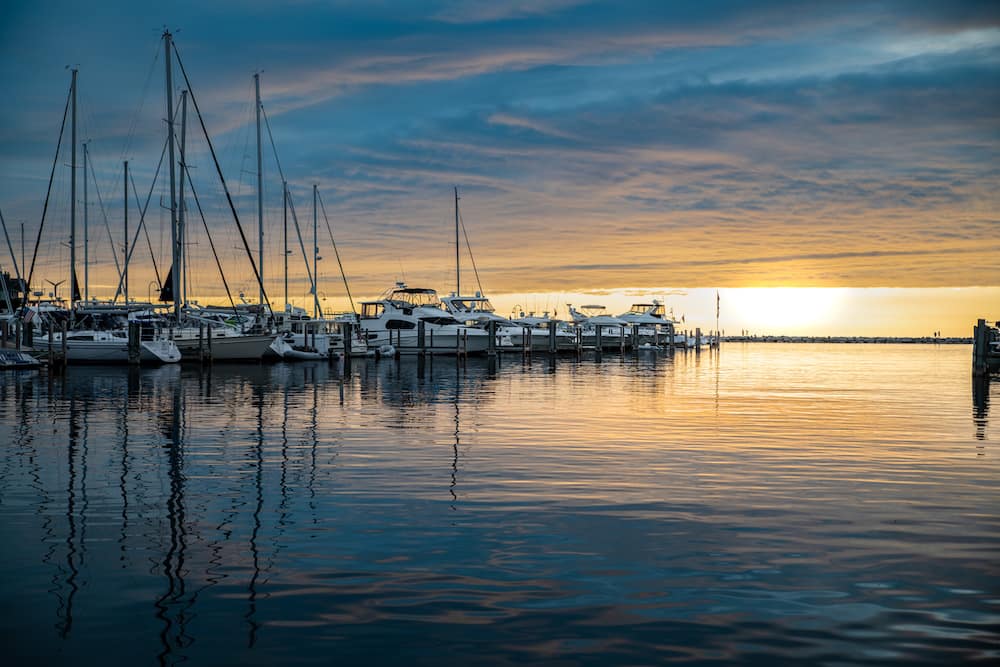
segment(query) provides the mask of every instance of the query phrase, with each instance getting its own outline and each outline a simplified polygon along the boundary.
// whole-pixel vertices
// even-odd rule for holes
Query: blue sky
[[[318,183],[356,292],[372,294],[399,277],[444,288],[452,282],[451,187],[460,186],[463,212],[485,287],[495,293],[713,286],[945,287],[995,285],[1000,256],[1000,5],[994,2],[511,2],[301,2],[130,3],[5,3],[0,24],[0,72],[9,100],[0,110],[0,207],[12,227],[22,221],[35,234],[69,79],[66,64],[80,66],[81,139],[89,139],[110,229],[120,228],[120,160],[129,158],[144,197],[164,139],[163,65],[159,33],[171,27],[248,231],[256,234],[251,76],[260,69],[265,106],[301,221],[311,223],[311,184]],[[239,288],[253,291],[204,146],[194,137],[190,150],[203,203]],[[43,273],[58,274],[67,261],[68,169],[58,169],[50,229],[40,250]],[[281,250],[281,186],[270,153],[264,166],[268,229],[266,277],[276,280]],[[106,233],[93,242],[94,276],[113,271]],[[164,235],[158,184],[149,221],[157,253]],[[196,264],[210,267],[203,242],[191,248]]]

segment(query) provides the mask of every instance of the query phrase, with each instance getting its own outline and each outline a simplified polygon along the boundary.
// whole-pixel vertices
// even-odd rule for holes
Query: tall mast
[[[313,190],[313,239],[314,243],[313,262],[313,283],[312,288],[314,299],[314,319],[319,317],[318,283],[317,264],[319,248],[318,245],[318,227],[317,200],[318,186],[314,183]]]
[[[180,151],[180,174],[177,234],[179,247],[178,256],[179,261],[177,268],[180,272],[182,283],[180,297],[180,304],[187,305],[187,287],[186,240],[185,213],[186,209],[184,193],[185,175],[187,168],[185,156],[186,146],[186,119],[188,90],[181,90],[181,126]]]
[[[87,192],[88,188],[88,144],[84,141],[83,146],[84,157],[83,168],[83,222],[84,244],[83,248],[84,252],[84,293],[83,291],[84,302],[89,301],[89,239],[88,216],[88,196]]]
[[[78,70],[74,68],[72,72],[71,96],[72,100],[71,159],[71,217],[70,240],[70,295],[69,300],[71,325],[74,320],[74,299],[77,288],[75,277],[76,241],[76,174],[77,164],[76,160],[77,136],[77,80]]]
[[[289,252],[288,247],[288,190],[287,181],[283,181],[283,239],[284,261],[284,302],[286,310],[289,304],[288,297],[288,256]]]
[[[258,266],[260,294],[259,299],[260,304],[265,304],[264,283],[264,246],[262,164],[261,121],[261,106],[259,73],[254,73],[255,86],[256,110],[257,174],[258,233]]]
[[[165,30],[163,34],[165,54],[166,84],[166,120],[168,128],[168,156],[170,188],[171,239],[172,247],[172,262],[171,266],[172,282],[171,286],[173,301],[175,322],[180,320],[180,275],[178,266],[180,259],[178,244],[176,185],[174,146],[172,79],[171,64],[172,66],[171,47],[172,37],[169,31]]]
[[[459,226],[459,197],[456,185],[454,189],[455,199],[455,250],[456,272],[456,296],[461,296],[460,277]]]
[[[128,161],[125,160],[123,166],[124,206],[124,221],[123,274],[122,276],[124,300],[127,308],[128,302],[129,285],[128,276],[128,258],[129,238],[128,215],[129,204],[128,203]]]

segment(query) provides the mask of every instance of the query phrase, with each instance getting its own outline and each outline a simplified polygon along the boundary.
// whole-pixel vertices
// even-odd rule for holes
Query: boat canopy
[[[388,295],[387,300],[415,307],[433,307],[440,308],[441,304],[436,291],[432,289],[424,288],[411,288],[403,286],[394,288]]]

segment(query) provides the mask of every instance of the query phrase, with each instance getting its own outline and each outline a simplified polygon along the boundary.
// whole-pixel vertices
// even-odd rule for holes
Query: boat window
[[[362,309],[361,318],[366,319],[378,319],[384,312],[384,304],[380,303],[362,303]]]
[[[385,327],[387,329],[411,329],[415,328],[416,324],[412,322],[403,320],[390,320],[386,322]]]
[[[456,325],[460,323],[457,320],[451,317],[443,316],[431,316],[427,317],[422,317],[421,320],[427,323],[438,325]]]
[[[67,340],[80,341],[91,341],[95,340],[94,335],[80,334],[72,335],[67,336]]]

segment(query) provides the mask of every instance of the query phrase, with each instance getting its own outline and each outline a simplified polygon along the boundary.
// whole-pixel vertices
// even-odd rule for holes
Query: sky
[[[128,159],[136,184],[129,213],[133,232],[147,195],[146,230],[130,270],[133,296],[146,297],[169,266],[168,179],[152,180],[166,135],[162,29],[170,28],[251,247],[258,245],[253,73],[260,73],[262,101],[274,143],[264,129],[265,283],[272,302],[284,303],[282,173],[288,182],[303,241],[290,231],[289,299],[301,304],[309,298],[303,254],[312,254],[312,184],[323,204],[317,216],[321,298],[328,309],[348,307],[326,221],[356,297],[372,298],[398,281],[454,290],[454,186],[461,196],[463,292],[481,286],[499,308],[565,309],[564,303],[601,302],[615,312],[660,295],[687,322],[713,328],[718,289],[721,327],[767,333],[967,335],[976,317],[1000,317],[1000,6],[995,2],[584,2],[572,0],[429,2],[173,2],[31,3],[14,1],[0,8],[0,73],[7,99],[0,112],[0,207],[17,247],[23,222],[29,263],[38,229],[69,85],[68,65],[79,68],[77,143],[90,142],[88,275],[92,295],[108,296],[118,281],[112,254],[123,236],[122,160]],[[207,225],[232,289],[254,300],[258,290],[193,108],[189,110],[187,157],[206,223],[188,199],[191,294],[215,302],[224,293],[204,229]],[[38,254],[34,286],[68,276],[70,162],[67,127]],[[174,62],[175,94],[187,87]]]

